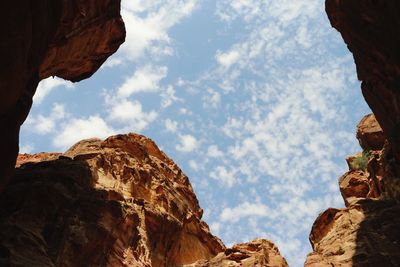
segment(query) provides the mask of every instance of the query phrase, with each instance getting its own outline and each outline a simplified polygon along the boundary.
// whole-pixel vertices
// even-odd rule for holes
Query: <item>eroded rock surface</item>
[[[365,170],[359,170],[351,169],[339,179],[339,186],[346,205],[344,209],[331,208],[320,214],[314,223],[310,235],[310,241],[314,251],[308,255],[305,266],[400,266],[400,206],[397,196],[398,191],[391,181],[395,179],[391,170],[391,163],[387,161],[387,155],[388,143],[379,150],[368,150],[367,166]],[[366,134],[358,134],[366,129],[376,129],[371,132],[380,132],[376,125],[372,114],[363,118],[358,126],[357,133],[361,145],[370,144],[371,140],[376,140],[374,133]],[[353,161],[358,157],[362,157],[362,152],[348,159],[349,167],[354,166]]]
[[[400,7],[400,1],[372,0],[363,1],[359,0],[326,0],[326,11],[333,27],[337,29],[341,34],[349,49],[353,54],[357,69],[358,79],[362,81],[362,91],[365,99],[371,108],[375,115],[386,136],[391,143],[396,155],[397,160],[400,160],[400,60],[400,53],[398,48],[400,45],[400,22],[398,14]]]
[[[18,152],[19,128],[26,118],[32,104],[32,98],[40,80],[52,76],[57,76],[74,81],[79,81],[92,75],[110,55],[116,51],[125,38],[125,29],[120,14],[120,0],[23,0],[19,1],[0,1],[0,35],[3,39],[0,43],[0,101],[0,127],[5,130],[0,132],[0,147],[2,152],[0,158],[0,191],[12,174]]]
[[[246,243],[237,244],[232,247],[227,249],[219,254],[213,258],[209,260],[202,260],[190,265],[186,265],[185,267],[231,267],[235,266],[248,267],[259,267],[263,266],[274,267],[287,267],[288,265],[285,259],[281,256],[279,251],[277,247],[271,242],[267,240],[261,239],[257,239],[250,242]]]
[[[400,128],[400,49],[400,22],[398,14],[400,9],[400,1],[372,0],[368,1],[352,0],[326,0],[326,11],[333,27],[340,32],[349,49],[353,54],[357,69],[358,78],[362,81],[362,93],[374,113],[363,118],[358,126],[357,136],[364,151],[361,155],[368,156],[367,166],[358,170],[353,168],[340,179],[340,188],[347,207],[343,209],[329,209],[320,215],[314,223],[310,236],[310,240],[314,250],[306,260],[306,266],[400,266]],[[361,157],[359,154],[348,159],[349,167],[365,166],[354,160]]]
[[[265,240],[258,240],[245,244],[236,245],[228,250],[219,239],[211,234],[207,225],[202,219],[202,211],[187,176],[182,172],[180,168],[159,149],[152,140],[140,135],[129,134],[113,136],[105,140],[93,139],[81,141],[62,154],[52,153],[43,153],[35,155],[20,155],[15,175],[0,196],[0,266],[155,266],[287,266],[286,262],[272,243]]]

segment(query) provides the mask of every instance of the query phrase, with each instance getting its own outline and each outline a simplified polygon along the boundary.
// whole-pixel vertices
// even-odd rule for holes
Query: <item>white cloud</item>
[[[141,57],[147,52],[154,56],[171,55],[171,49],[170,45],[171,41],[168,32],[172,27],[180,22],[184,18],[192,14],[197,5],[198,0],[189,0],[143,1],[124,0],[122,3],[122,9],[121,13],[125,22],[127,32],[126,41],[121,48],[121,52],[126,55],[128,59],[135,60]]]
[[[239,60],[240,56],[240,55],[239,51],[235,50],[230,51],[226,53],[224,53],[218,50],[216,56],[215,55],[217,62],[226,68],[230,68],[229,67],[234,64]]]
[[[162,99],[161,103],[161,107],[164,108],[166,108],[172,105],[173,103],[178,102],[183,102],[183,99],[176,96],[175,93],[176,93],[173,87],[174,86],[168,86],[167,88],[163,89],[160,95]]]
[[[195,150],[198,146],[199,145],[197,139],[193,136],[189,134],[185,135],[181,135],[179,136],[180,140],[180,144],[176,145],[176,150],[180,151],[181,152],[191,152]]]
[[[24,125],[28,130],[40,135],[43,135],[51,133],[56,129],[56,124],[61,121],[66,117],[69,115],[65,112],[65,106],[57,103],[56,102],[53,106],[53,107],[48,116],[43,116],[45,115],[40,114],[36,116],[29,116]]]
[[[42,80],[39,84],[36,91],[35,96],[34,94],[33,100],[36,104],[40,104],[44,99],[50,93],[57,88],[61,87],[68,88],[73,88],[74,86],[71,82],[55,77],[56,78],[50,77],[49,78]]]
[[[277,213],[272,210],[267,206],[261,203],[254,203],[244,202],[233,208],[224,208],[220,216],[220,220],[223,222],[228,222],[233,223],[238,221],[244,219],[251,217],[268,217],[273,218],[277,216]]]
[[[68,121],[63,125],[61,130],[59,134],[53,138],[53,145],[58,148],[62,149],[66,149],[71,146],[75,143],[83,139],[96,137],[99,138],[104,138],[116,133],[115,131],[107,125],[107,123],[99,116],[96,115],[81,119],[75,118]]]
[[[34,150],[34,145],[30,144],[23,144],[25,145],[20,145],[19,152],[21,154],[25,154],[23,153],[29,154],[33,152]]]
[[[218,181],[224,186],[228,187],[229,188],[233,186],[237,183],[236,174],[237,171],[234,169],[229,170],[224,166],[217,166],[214,171],[210,172],[210,177]]]
[[[123,85],[117,89],[117,93],[119,97],[123,97],[125,98],[130,96],[133,94],[143,92],[154,92],[160,89],[160,85],[159,84],[162,79],[166,77],[167,73],[167,67],[158,67],[147,65],[135,71],[133,75],[125,81]]]
[[[137,131],[139,132],[146,128],[147,126],[157,118],[157,114],[155,111],[145,112],[143,111],[142,104],[138,101],[119,100],[121,101],[115,103],[110,107],[109,111],[108,120],[119,123],[124,125],[124,128],[130,131]]]
[[[207,155],[210,157],[214,158],[218,158],[223,156],[223,153],[219,150],[218,146],[214,145],[212,145],[208,147]]]
[[[178,122],[170,119],[166,119],[165,122],[165,128],[168,132],[175,133],[177,131],[178,127]]]
[[[203,97],[203,106],[207,108],[207,107],[211,107],[215,109],[216,109],[220,106],[221,100],[221,94],[218,92],[212,89],[208,89],[207,92],[208,94]]]

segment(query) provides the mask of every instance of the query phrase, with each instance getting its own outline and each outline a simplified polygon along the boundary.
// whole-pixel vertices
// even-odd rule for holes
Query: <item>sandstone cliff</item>
[[[75,82],[91,76],[111,54],[116,51],[125,38],[125,31],[123,22],[120,15],[120,0],[23,0],[19,1],[0,1],[0,8],[1,15],[0,32],[1,40],[0,45],[0,128],[8,130],[0,132],[0,147],[2,152],[0,158],[0,191],[12,174],[18,152],[18,139],[20,126],[27,117],[32,103],[32,99],[39,81],[50,76],[58,76]]]
[[[348,158],[350,170],[339,179],[339,186],[346,205],[346,209],[337,209],[331,208],[319,215],[311,230],[310,239],[314,251],[308,256],[305,266],[400,266],[400,203],[400,113],[399,106],[400,94],[399,83],[400,79],[399,28],[399,19],[400,1],[326,0],[326,10],[331,23],[341,34],[349,49],[353,54],[357,68],[358,77],[362,82],[362,93],[375,115],[370,115],[363,118],[357,129],[357,137],[364,152]]]
[[[19,166],[12,180],[0,196],[0,266],[163,266],[287,266],[286,262],[277,249],[270,241],[258,240],[245,244],[239,244],[228,250],[217,237],[211,234],[206,223],[202,219],[202,211],[187,177],[176,164],[157,148],[154,142],[140,135],[130,134],[113,136],[105,140],[92,139],[79,142],[64,153],[43,153],[35,155],[20,155],[17,162]]]
[[[357,154],[348,158],[349,171],[339,179],[339,186],[346,205],[344,209],[331,208],[320,214],[314,223],[310,235],[310,239],[314,252],[308,255],[305,266],[398,266],[400,262],[400,231],[398,227],[400,223],[400,204],[393,199],[393,185],[386,183],[389,174],[387,158],[388,143],[385,144],[383,133],[373,115],[368,115],[363,118],[358,126],[357,135],[361,146],[366,152]]]

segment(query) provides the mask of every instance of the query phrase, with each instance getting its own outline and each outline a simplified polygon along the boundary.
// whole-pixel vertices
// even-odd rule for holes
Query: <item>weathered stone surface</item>
[[[353,54],[356,64],[358,77],[362,82],[362,91],[365,98],[374,113],[376,120],[373,115],[366,115],[358,125],[357,137],[368,158],[367,168],[361,172],[352,170],[340,179],[340,188],[346,203],[347,209],[329,209],[320,215],[314,224],[310,235],[310,239],[314,251],[307,258],[305,266],[400,266],[400,163],[400,91],[399,87],[400,75],[400,53],[398,48],[400,44],[400,20],[398,14],[400,7],[400,1],[373,0],[369,1],[351,0],[326,0],[326,10],[331,23],[341,34],[349,49]],[[349,167],[354,166],[355,156],[348,159]]]
[[[103,141],[99,139],[90,139],[79,142],[64,153],[41,153],[34,155],[20,154],[15,175],[0,196],[0,266],[160,266],[287,266],[286,262],[277,249],[270,241],[258,240],[249,243],[236,245],[228,250],[219,239],[211,234],[207,225],[202,219],[202,211],[188,179],[178,166],[161,151],[152,140],[140,135],[129,134],[110,137]]]
[[[208,226],[201,220],[202,211],[187,177],[151,140],[139,135],[130,134],[113,136],[105,140],[92,139],[79,142],[64,154],[44,153],[32,156],[20,156],[21,167],[17,168],[15,176],[0,196],[0,236],[1,266],[64,266],[180,266],[204,259],[210,259],[225,249],[223,243],[210,233]]]
[[[346,205],[347,206],[358,198],[366,198],[370,190],[370,185],[369,180],[366,173],[362,171],[356,170],[357,171],[351,170],[342,176],[339,180],[339,185],[341,193]]]
[[[277,247],[271,242],[267,240],[261,239],[257,239],[247,243],[235,244],[232,248],[229,248],[219,254],[213,258],[209,260],[202,260],[197,262],[193,264],[187,265],[184,267],[228,267],[233,266],[252,267],[257,266],[280,267],[284,267],[288,266],[286,260],[281,256]]]
[[[0,147],[2,152],[0,158],[0,191],[12,174],[18,152],[19,128],[26,118],[32,104],[32,99],[39,81],[44,78],[51,76],[57,76],[74,81],[78,81],[93,74],[110,55],[116,51],[125,38],[125,31],[123,22],[120,15],[120,0],[73,0],[69,1],[57,0],[23,0],[19,1],[0,1],[0,35],[3,39],[0,43],[0,101],[0,125],[3,130],[0,134]]]
[[[398,227],[400,223],[400,205],[392,201],[388,201],[367,199],[363,199],[353,204],[349,208],[343,209],[329,209],[320,215],[314,223],[310,236],[310,241],[313,247],[314,252],[308,255],[305,265],[309,267],[326,266],[399,266],[400,260],[400,231]]]
[[[314,250],[306,259],[305,266],[396,266],[400,266],[400,232],[399,228],[400,222],[400,206],[398,200],[399,188],[393,183],[396,179],[392,169],[393,164],[387,161],[388,142],[379,150],[369,150],[367,165],[365,170],[352,169],[355,159],[361,157],[362,152],[348,158],[349,171],[339,179],[339,186],[346,205],[346,209],[337,209],[331,208],[320,214],[314,223],[310,235],[310,241]],[[357,134],[361,132],[360,128],[367,129],[372,129],[375,124],[374,120],[365,120],[365,116],[358,126]],[[363,138],[362,144],[368,138],[365,134]],[[368,121],[373,125],[368,126]]]
[[[357,127],[357,138],[359,141],[361,147],[365,150],[382,150],[385,140],[383,132],[379,124],[376,120],[374,114],[368,114],[361,120]]]
[[[398,48],[400,45],[400,22],[398,14],[400,7],[400,1],[370,0],[371,1],[350,0],[326,0],[326,10],[331,23],[341,34],[349,49],[353,54],[357,69],[358,78],[362,81],[362,91],[365,99],[371,108],[384,132],[388,140],[392,143],[396,158],[400,160],[400,70],[400,53]]]

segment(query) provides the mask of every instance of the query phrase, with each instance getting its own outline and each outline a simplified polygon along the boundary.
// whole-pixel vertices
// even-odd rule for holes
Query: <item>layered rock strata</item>
[[[52,153],[43,153],[35,155],[20,155],[15,175],[0,196],[0,266],[182,266],[288,266],[273,243],[265,240],[258,240],[227,249],[219,239],[211,234],[207,225],[202,219],[202,211],[187,177],[176,164],[157,148],[154,142],[140,135],[129,134],[113,136],[105,140],[93,139],[81,141],[62,154]]]
[[[52,76],[58,76],[75,82],[91,76],[111,54],[115,52],[125,39],[125,29],[120,14],[120,0],[23,0],[19,1],[0,1],[0,8],[1,16],[0,23],[0,35],[3,39],[0,43],[0,126],[3,130],[0,134],[0,147],[2,152],[0,158],[0,191],[12,174],[18,152],[19,128],[26,118],[32,104],[32,98],[40,80]]]
[[[391,190],[393,190],[392,184],[386,184],[387,177],[393,175],[389,172],[386,152],[388,148],[388,144],[383,137],[382,130],[378,127],[373,115],[369,115],[363,118],[358,126],[357,136],[363,148],[370,148],[367,153],[359,153],[355,156],[349,157],[348,161],[350,170],[339,179],[339,186],[346,205],[344,209],[331,208],[320,214],[314,223],[310,235],[310,239],[314,252],[308,255],[305,266],[400,266],[400,204],[392,196]],[[357,160],[366,160],[366,165],[364,169],[353,163]],[[377,144],[371,150],[371,143]]]

